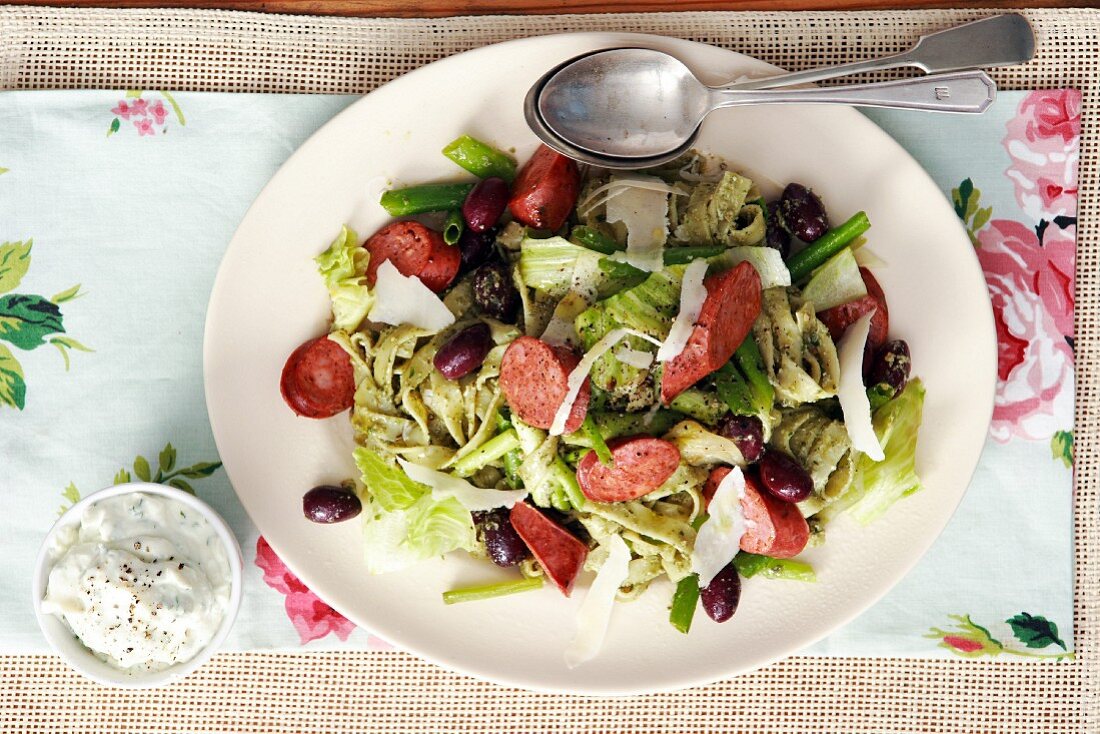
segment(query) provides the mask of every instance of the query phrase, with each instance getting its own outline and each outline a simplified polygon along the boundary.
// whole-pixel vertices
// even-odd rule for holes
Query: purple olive
[[[489,556],[494,564],[504,567],[516,566],[530,555],[528,547],[516,532],[510,520],[510,512],[504,508],[497,508],[489,511],[473,513],[474,520],[481,533]]]
[[[792,235],[805,242],[812,242],[824,235],[829,228],[828,216],[819,197],[806,187],[797,183],[790,183],[785,189],[780,200],[778,210],[780,224]]]
[[[911,367],[911,358],[908,344],[903,340],[893,340],[883,345],[876,353],[872,361],[870,385],[887,384],[897,393],[903,389],[908,381]]]
[[[497,228],[491,228],[482,232],[477,233],[465,228],[458,242],[461,258],[460,273],[466,273],[476,268],[490,259],[494,253],[494,248],[497,232]]]
[[[769,203],[765,211],[766,219],[766,237],[765,242],[767,246],[778,251],[784,259],[789,255],[791,236],[780,224],[778,215],[779,201]]]
[[[769,448],[760,461],[759,470],[761,483],[774,496],[782,500],[793,503],[805,500],[812,492],[814,487],[812,478],[799,462],[788,454]]]
[[[455,334],[439,348],[433,360],[434,367],[447,379],[456,380],[469,374],[481,366],[486,356],[494,345],[489,326],[483,322],[478,322]]]
[[[731,618],[737,610],[740,596],[740,578],[732,561],[711,580],[710,584],[700,590],[700,598],[703,609],[710,618],[716,622],[724,622]]]
[[[462,213],[468,228],[476,233],[483,232],[496,225],[504,211],[510,197],[510,192],[507,182],[498,177],[491,177],[482,180],[471,189],[462,205]]]
[[[520,295],[512,278],[511,265],[499,262],[492,262],[481,266],[474,274],[473,279],[474,301],[484,313],[504,322],[513,323],[518,309],[521,303]]]
[[[746,461],[751,464],[759,461],[764,452],[764,431],[762,422],[757,416],[749,416],[728,414],[720,420],[717,429],[718,434],[734,441]]]
[[[306,519],[316,523],[328,524],[340,522],[353,518],[361,513],[362,507],[361,502],[355,492],[345,487],[329,485],[321,485],[309,490],[303,497],[303,512]]]

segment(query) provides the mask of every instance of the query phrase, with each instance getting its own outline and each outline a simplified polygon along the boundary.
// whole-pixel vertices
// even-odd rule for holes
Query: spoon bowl
[[[710,110],[710,89],[701,83],[687,66],[673,56],[648,49],[625,48],[589,54],[564,65],[549,75],[536,96],[537,111],[545,125],[556,137],[584,150],[597,152],[603,156],[636,159],[658,156],[690,144],[703,118]]]
[[[739,89],[704,85],[686,65],[669,54],[646,48],[619,48],[591,52],[556,67],[534,84],[525,101],[525,113],[531,127],[547,144],[566,154],[613,168],[641,168],[670,160],[691,146],[704,118],[713,110],[724,107],[764,104],[832,104],[980,114],[994,101],[996,88],[989,76],[978,70],[928,75],[920,78],[817,89]]]

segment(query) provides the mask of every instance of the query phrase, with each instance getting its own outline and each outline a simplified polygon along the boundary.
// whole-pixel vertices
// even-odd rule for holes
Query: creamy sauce
[[[216,633],[228,609],[232,582],[231,570],[221,537],[199,512],[167,497],[136,493],[106,498],[85,508],[79,524],[59,530],[50,549],[53,560],[42,610],[60,616],[87,648],[107,663],[133,674],[152,672],[189,660],[205,647]]]

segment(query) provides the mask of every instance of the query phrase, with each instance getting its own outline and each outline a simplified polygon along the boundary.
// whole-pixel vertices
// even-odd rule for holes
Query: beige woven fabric
[[[165,690],[129,693],[98,688],[46,656],[0,657],[0,732],[364,732],[791,732],[1004,732],[1064,734],[1100,731],[1100,380],[1100,200],[1097,171],[1100,114],[1100,10],[1029,11],[1039,36],[1039,56],[1030,64],[993,73],[1004,89],[1076,86],[1084,91],[1077,291],[1077,410],[1075,663],[938,660],[793,658],[754,673],[698,690],[625,699],[596,700],[509,690],[450,673],[399,652],[221,655],[190,678]],[[924,32],[993,13],[983,10],[855,13],[706,13],[462,18],[430,20],[330,19],[196,11],[77,11],[0,7],[0,89],[78,87],[284,92],[359,93],[441,56],[514,37],[565,31],[614,29],[675,35],[731,48],[792,69],[866,58],[900,50]]]

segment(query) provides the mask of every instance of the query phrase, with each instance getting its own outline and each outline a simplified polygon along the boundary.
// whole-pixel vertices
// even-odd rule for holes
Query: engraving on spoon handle
[[[715,108],[759,104],[834,104],[961,113],[982,113],[995,101],[996,86],[988,75],[980,71],[968,71],[943,74],[934,74],[912,79],[871,84],[819,89],[789,90],[712,90],[712,103]]]

